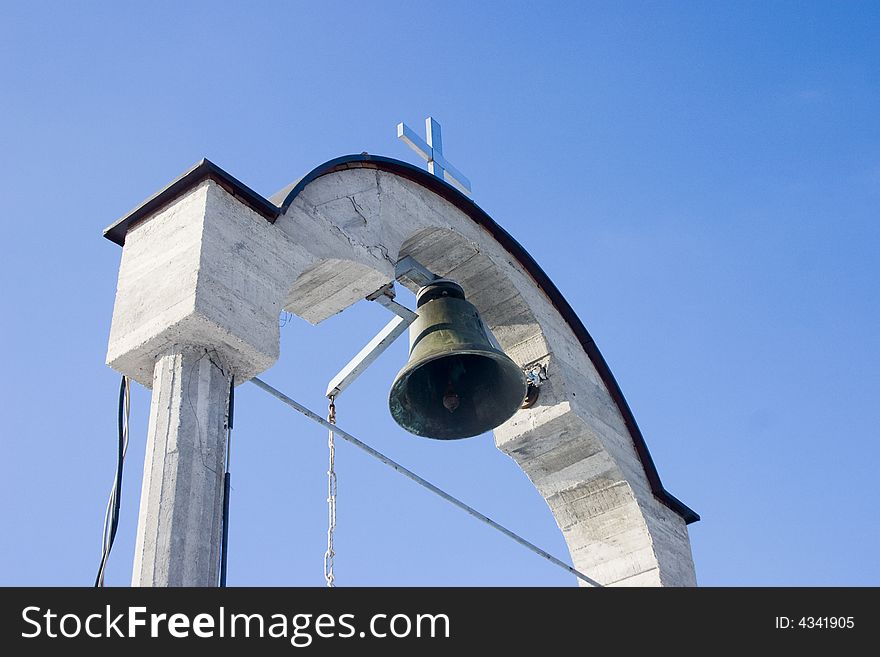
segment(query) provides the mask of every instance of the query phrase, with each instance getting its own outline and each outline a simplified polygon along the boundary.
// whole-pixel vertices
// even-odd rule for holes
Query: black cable
[[[222,527],[221,561],[220,568],[220,587],[226,587],[227,571],[228,528],[229,510],[229,502],[231,482],[231,475],[227,471],[224,476],[223,522]]]
[[[226,469],[224,476],[224,489],[223,496],[221,551],[220,574],[219,587],[226,587],[227,571],[228,536],[230,492],[231,488],[231,475],[229,471],[231,456],[231,435],[233,427],[234,403],[234,374],[230,382],[229,399],[227,421]]]
[[[128,385],[127,378],[123,375],[121,381],[119,394],[118,413],[118,438],[116,472],[115,478],[108,505],[111,508],[109,530],[108,534],[106,523],[107,519],[105,514],[105,534],[103,538],[103,551],[94,587],[104,587],[104,574],[107,563],[117,532],[121,499],[123,470],[127,438],[126,398],[128,394]]]

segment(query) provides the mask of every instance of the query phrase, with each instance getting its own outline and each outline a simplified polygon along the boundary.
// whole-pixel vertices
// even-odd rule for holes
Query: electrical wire
[[[229,524],[229,509],[231,486],[230,466],[231,462],[231,445],[234,413],[234,393],[235,379],[233,374],[230,380],[230,384],[228,400],[227,421],[226,464],[224,476],[223,501],[222,514],[221,555],[219,579],[219,587],[226,587],[227,575]]]
[[[103,587],[106,566],[113,546],[118,527],[124,462],[127,451],[129,440],[130,394],[130,380],[123,374],[120,385],[117,423],[118,435],[116,471],[105,513],[102,535],[102,554],[94,586]]]

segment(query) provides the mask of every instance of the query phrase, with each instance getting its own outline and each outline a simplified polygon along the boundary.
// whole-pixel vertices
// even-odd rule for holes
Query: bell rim
[[[475,437],[493,430],[508,420],[520,410],[522,404],[525,400],[528,392],[528,385],[525,375],[520,367],[504,352],[493,347],[472,348],[456,349],[456,355],[475,355],[489,358],[505,367],[518,371],[522,376],[522,397],[517,403],[512,413],[497,425],[473,434],[446,438],[428,435],[411,430],[400,423],[394,413],[391,403],[395,391],[408,377],[403,376],[407,370],[413,370],[428,363],[447,357],[449,354],[439,353],[412,363],[408,363],[399,371],[392,384],[388,394],[388,404],[392,417],[401,428],[413,435],[439,441],[457,440]]]

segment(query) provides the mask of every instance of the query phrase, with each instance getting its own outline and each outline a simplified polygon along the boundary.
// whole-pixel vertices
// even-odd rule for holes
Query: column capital
[[[174,345],[204,346],[216,351],[238,381],[244,381],[271,367],[279,356],[278,313],[289,283],[283,274],[284,267],[270,256],[278,251],[278,231],[254,210],[209,178],[180,193],[175,199],[136,222],[125,234],[107,355],[107,365],[150,388],[156,359]]]

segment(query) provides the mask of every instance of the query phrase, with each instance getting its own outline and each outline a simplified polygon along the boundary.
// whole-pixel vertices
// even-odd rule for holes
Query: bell
[[[525,398],[527,388],[524,373],[507,355],[492,346],[476,308],[466,300],[463,289],[455,282],[440,279],[422,288],[417,293],[417,318],[409,328],[410,352],[408,363],[396,377],[389,395],[390,412],[396,422],[410,433],[436,439],[459,439],[478,435],[496,427],[508,419],[519,409]]]

